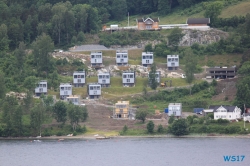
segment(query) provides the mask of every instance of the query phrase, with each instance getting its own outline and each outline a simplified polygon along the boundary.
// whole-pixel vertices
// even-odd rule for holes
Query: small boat
[[[35,142],[42,142],[39,140],[32,140]]]

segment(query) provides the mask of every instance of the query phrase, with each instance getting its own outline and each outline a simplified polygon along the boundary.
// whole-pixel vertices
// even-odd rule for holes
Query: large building
[[[142,52],[142,65],[146,67],[151,66],[152,65],[154,61],[153,52]]]
[[[158,30],[159,28],[159,22],[160,22],[159,18],[151,18],[147,17],[149,18],[141,18],[137,19],[137,26],[138,30]]]
[[[73,83],[74,87],[83,87],[84,86],[86,81],[84,80],[86,80],[86,76],[85,71],[74,71],[73,76]]]
[[[168,108],[168,116],[172,116],[171,115],[179,117],[182,115],[182,104],[180,103],[169,103]]]
[[[167,64],[168,70],[177,70],[179,67],[179,55],[167,55]]]
[[[121,118],[128,119],[130,114],[129,101],[118,101],[115,105],[115,107],[113,113],[113,118]]]
[[[103,63],[102,51],[94,51],[92,52],[91,53],[91,66],[97,68],[101,67]]]
[[[109,87],[110,85],[110,73],[108,72],[104,73],[99,73],[98,76],[98,83],[103,87]]]
[[[72,85],[68,83],[61,83],[60,86],[60,99],[64,100],[68,97],[72,95]]]
[[[87,90],[88,94],[90,99],[95,99],[100,98],[101,94],[101,84],[95,83],[90,83],[89,85],[88,83]]]
[[[42,94],[46,95],[47,93],[47,88],[48,90],[47,85],[47,81],[45,80],[41,80],[37,85],[35,89],[35,94],[36,96],[40,96]]]
[[[122,78],[122,82],[124,87],[130,87],[135,86],[135,72],[133,71],[125,71],[124,73],[123,71]]]
[[[214,118],[215,120],[220,119],[234,120],[242,118],[241,117],[241,109],[239,107],[235,106],[225,106],[219,105],[217,106],[210,106],[209,109],[212,109],[214,113]]]
[[[117,50],[116,53],[116,64],[119,66],[124,66],[128,65],[128,51],[126,50]]]
[[[236,67],[215,67],[211,68],[208,68],[207,71],[206,78],[221,79],[234,78],[236,75]]]

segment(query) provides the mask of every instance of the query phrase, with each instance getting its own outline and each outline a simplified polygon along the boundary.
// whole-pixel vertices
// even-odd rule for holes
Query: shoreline
[[[136,136],[109,136],[105,137],[101,136],[98,137],[89,135],[68,136],[58,136],[40,137],[0,137],[0,140],[59,140],[57,141],[66,140],[71,140],[76,139],[80,140],[81,139],[86,140],[90,140],[97,139],[101,137],[103,139],[114,139],[133,138],[249,138],[250,140],[250,134],[246,135],[219,135],[221,134],[215,135],[198,135],[200,134],[194,135],[175,136],[173,135],[167,134],[165,135],[154,135]]]

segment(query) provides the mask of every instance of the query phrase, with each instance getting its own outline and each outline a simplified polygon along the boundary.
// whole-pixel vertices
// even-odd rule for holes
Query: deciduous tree
[[[194,79],[194,73],[196,69],[197,63],[197,58],[193,53],[191,49],[187,49],[184,53],[185,70],[186,77],[186,81],[189,83],[191,83]]]
[[[135,118],[139,120],[142,120],[143,124],[145,122],[146,118],[146,117],[148,113],[146,110],[138,110],[136,113],[136,114]]]
[[[77,126],[78,126],[80,121],[82,121],[82,122],[86,120],[88,116],[87,108],[86,107],[82,107],[74,105],[75,104],[70,103],[69,105],[68,103],[68,116],[72,127],[74,131],[76,130]]]
[[[67,107],[65,103],[66,102],[60,101],[58,102],[54,105],[52,111],[53,109],[53,113],[54,117],[57,121],[58,122],[62,122],[62,124],[63,126],[67,119]]]
[[[179,120],[175,120],[172,125],[171,128],[171,133],[177,136],[185,135],[188,134],[188,125],[186,119],[177,119]]]
[[[151,69],[149,73],[149,84],[151,88],[151,89],[156,90],[156,89],[158,85],[157,79],[156,76],[156,66],[154,62],[151,66]]]

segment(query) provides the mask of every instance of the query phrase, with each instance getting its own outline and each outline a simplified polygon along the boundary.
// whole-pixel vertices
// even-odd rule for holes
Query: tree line
[[[71,128],[66,132],[71,132],[75,131],[82,132],[86,131],[86,128],[83,130],[79,124],[82,120],[83,123],[88,117],[88,112],[86,107],[77,106],[71,103],[68,103],[61,101],[55,103],[55,102],[52,96],[41,96],[41,100],[33,98],[31,93],[29,92],[26,97],[22,100],[18,100],[15,96],[10,95],[0,99],[1,105],[2,105],[0,114],[2,114],[0,121],[0,137],[6,137],[10,136],[14,137],[23,136],[39,136],[40,134],[43,136],[48,136],[52,135],[52,131],[49,133],[47,128],[42,124],[49,123],[54,119],[59,123],[59,128],[63,129],[67,121],[69,121]]]

